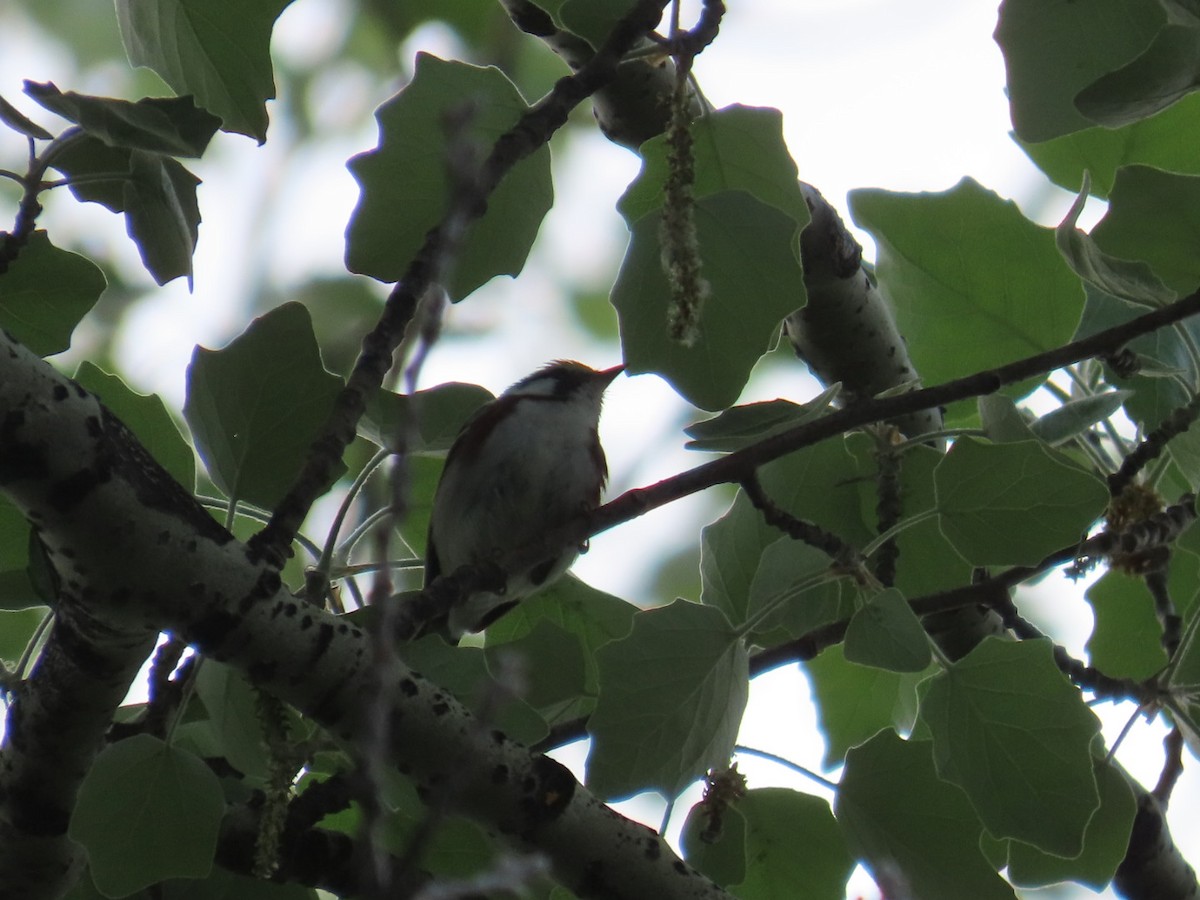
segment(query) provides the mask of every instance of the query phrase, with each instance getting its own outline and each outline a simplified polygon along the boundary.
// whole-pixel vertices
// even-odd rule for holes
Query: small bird
[[[624,366],[597,371],[575,361],[554,361],[521,380],[478,410],[465,424],[452,444],[435,494],[427,544],[424,585],[467,564],[502,563],[505,555],[531,544],[547,532],[598,506],[608,467],[597,433],[603,393]],[[454,643],[466,632],[480,631],[524,598],[554,582],[566,572],[584,547],[572,546],[524,571],[507,573],[506,589],[501,593],[482,592],[463,598],[449,612],[445,620],[427,623],[424,631],[440,630]]]

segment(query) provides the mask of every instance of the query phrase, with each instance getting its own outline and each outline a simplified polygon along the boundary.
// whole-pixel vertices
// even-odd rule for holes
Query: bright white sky
[[[1071,199],[1048,185],[1009,137],[1003,62],[993,38],[995,4],[954,0],[738,0],[730,5],[719,40],[696,61],[696,72],[709,101],[778,107],[784,114],[785,135],[803,177],[844,212],[846,191],[863,186],[907,191],[944,190],[968,174],[1048,225],[1062,217]],[[343,162],[376,143],[375,129],[362,116],[391,92],[351,67],[340,67],[315,88],[309,113],[331,137],[304,156],[285,156],[281,141],[258,148],[242,137],[221,137],[198,171],[206,181],[199,198],[204,213],[194,295],[178,282],[152,294],[134,314],[120,341],[127,371],[138,389],[158,391],[177,409],[182,405],[185,368],[194,345],[220,346],[244,327],[243,298],[258,279],[297,285],[312,273],[340,271],[344,227],[357,194]],[[585,282],[612,279],[624,247],[624,229],[612,206],[639,167],[635,156],[598,137],[578,140],[556,160],[558,203],[542,230],[540,245],[520,280],[496,280],[451,313],[450,328],[458,336],[439,345],[425,368],[425,385],[451,380],[477,381],[497,392],[547,359],[572,356],[597,366],[615,363],[612,353],[569,331],[571,320],[557,301],[554,284],[564,276]],[[680,426],[698,416],[656,377],[622,379],[610,389],[602,430],[614,478],[612,492],[657,480],[701,461],[681,448]],[[695,539],[697,521],[710,521],[723,511],[716,499],[701,496],[596,538],[575,572],[597,586],[645,604],[673,598],[640,596],[650,561]],[[819,770],[821,745],[803,677],[790,667],[757,682],[741,740]],[[11,12],[0,12],[0,93],[40,121],[47,119],[20,95],[20,79],[53,80],[64,88],[106,93],[104,72],[80,80],[69,58],[34,41]],[[326,57],[344,17],[345,0],[298,0],[279,22],[274,48],[278,57],[297,64]],[[117,256],[135,270],[138,261],[116,218],[95,207],[51,204],[45,222],[55,233],[80,235],[99,257]],[[1067,645],[1079,655],[1091,624],[1087,609],[1075,590],[1052,578],[1039,606],[1043,616],[1063,621]],[[1150,787],[1157,778],[1162,730],[1141,725],[1128,740],[1119,758]],[[1181,847],[1200,847],[1200,824],[1178,813],[1200,797],[1196,777],[1189,773],[1177,789],[1171,824]],[[753,383],[744,399],[807,398],[816,387],[797,373],[794,381],[773,378]],[[755,787],[779,783],[822,794],[822,790],[774,765],[744,758],[740,764]],[[400,51],[409,63],[418,49],[453,54],[444,31],[427,27]],[[248,220],[257,199],[284,184],[288,192],[263,220]],[[0,134],[0,158],[14,165],[22,148]],[[851,896],[877,896],[873,885],[860,875],[851,884]],[[1130,711],[1114,716],[1101,709],[1110,741]],[[640,805],[638,814],[657,826],[661,811]],[[1070,887],[1055,897],[1096,896]],[[691,798],[684,798],[675,819],[680,824]]]

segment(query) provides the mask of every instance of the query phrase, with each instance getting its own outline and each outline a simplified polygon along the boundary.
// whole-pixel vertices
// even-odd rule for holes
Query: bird
[[[465,423],[451,445],[434,497],[428,534],[424,581],[426,589],[438,578],[468,564],[503,564],[506,555],[532,544],[549,531],[598,506],[608,473],[606,458],[597,433],[603,394],[625,366],[596,370],[575,361],[557,359],[522,379],[476,411]],[[586,546],[569,546],[522,571],[508,572],[503,592],[480,591],[462,598],[422,627],[422,633],[439,632],[452,644],[466,633],[482,630],[526,597],[552,584],[566,572]]]

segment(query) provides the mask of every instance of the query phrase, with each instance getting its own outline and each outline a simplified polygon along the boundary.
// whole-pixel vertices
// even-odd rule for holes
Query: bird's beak
[[[607,386],[620,374],[626,369],[623,364],[608,369],[599,371],[597,374],[602,382]]]

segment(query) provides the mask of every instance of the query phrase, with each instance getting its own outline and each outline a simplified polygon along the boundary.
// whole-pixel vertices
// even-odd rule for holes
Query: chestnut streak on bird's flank
[[[452,445],[435,495],[426,556],[425,584],[466,564],[495,563],[598,504],[607,476],[606,460],[597,433],[603,392],[624,367],[597,371],[574,361],[556,361],[523,378],[474,414],[463,427]],[[509,573],[505,592],[480,592],[461,599],[442,621],[430,622],[425,630],[441,630],[452,642],[468,631],[478,631],[530,594],[554,582],[565,573],[583,548],[571,546],[523,571]]]

